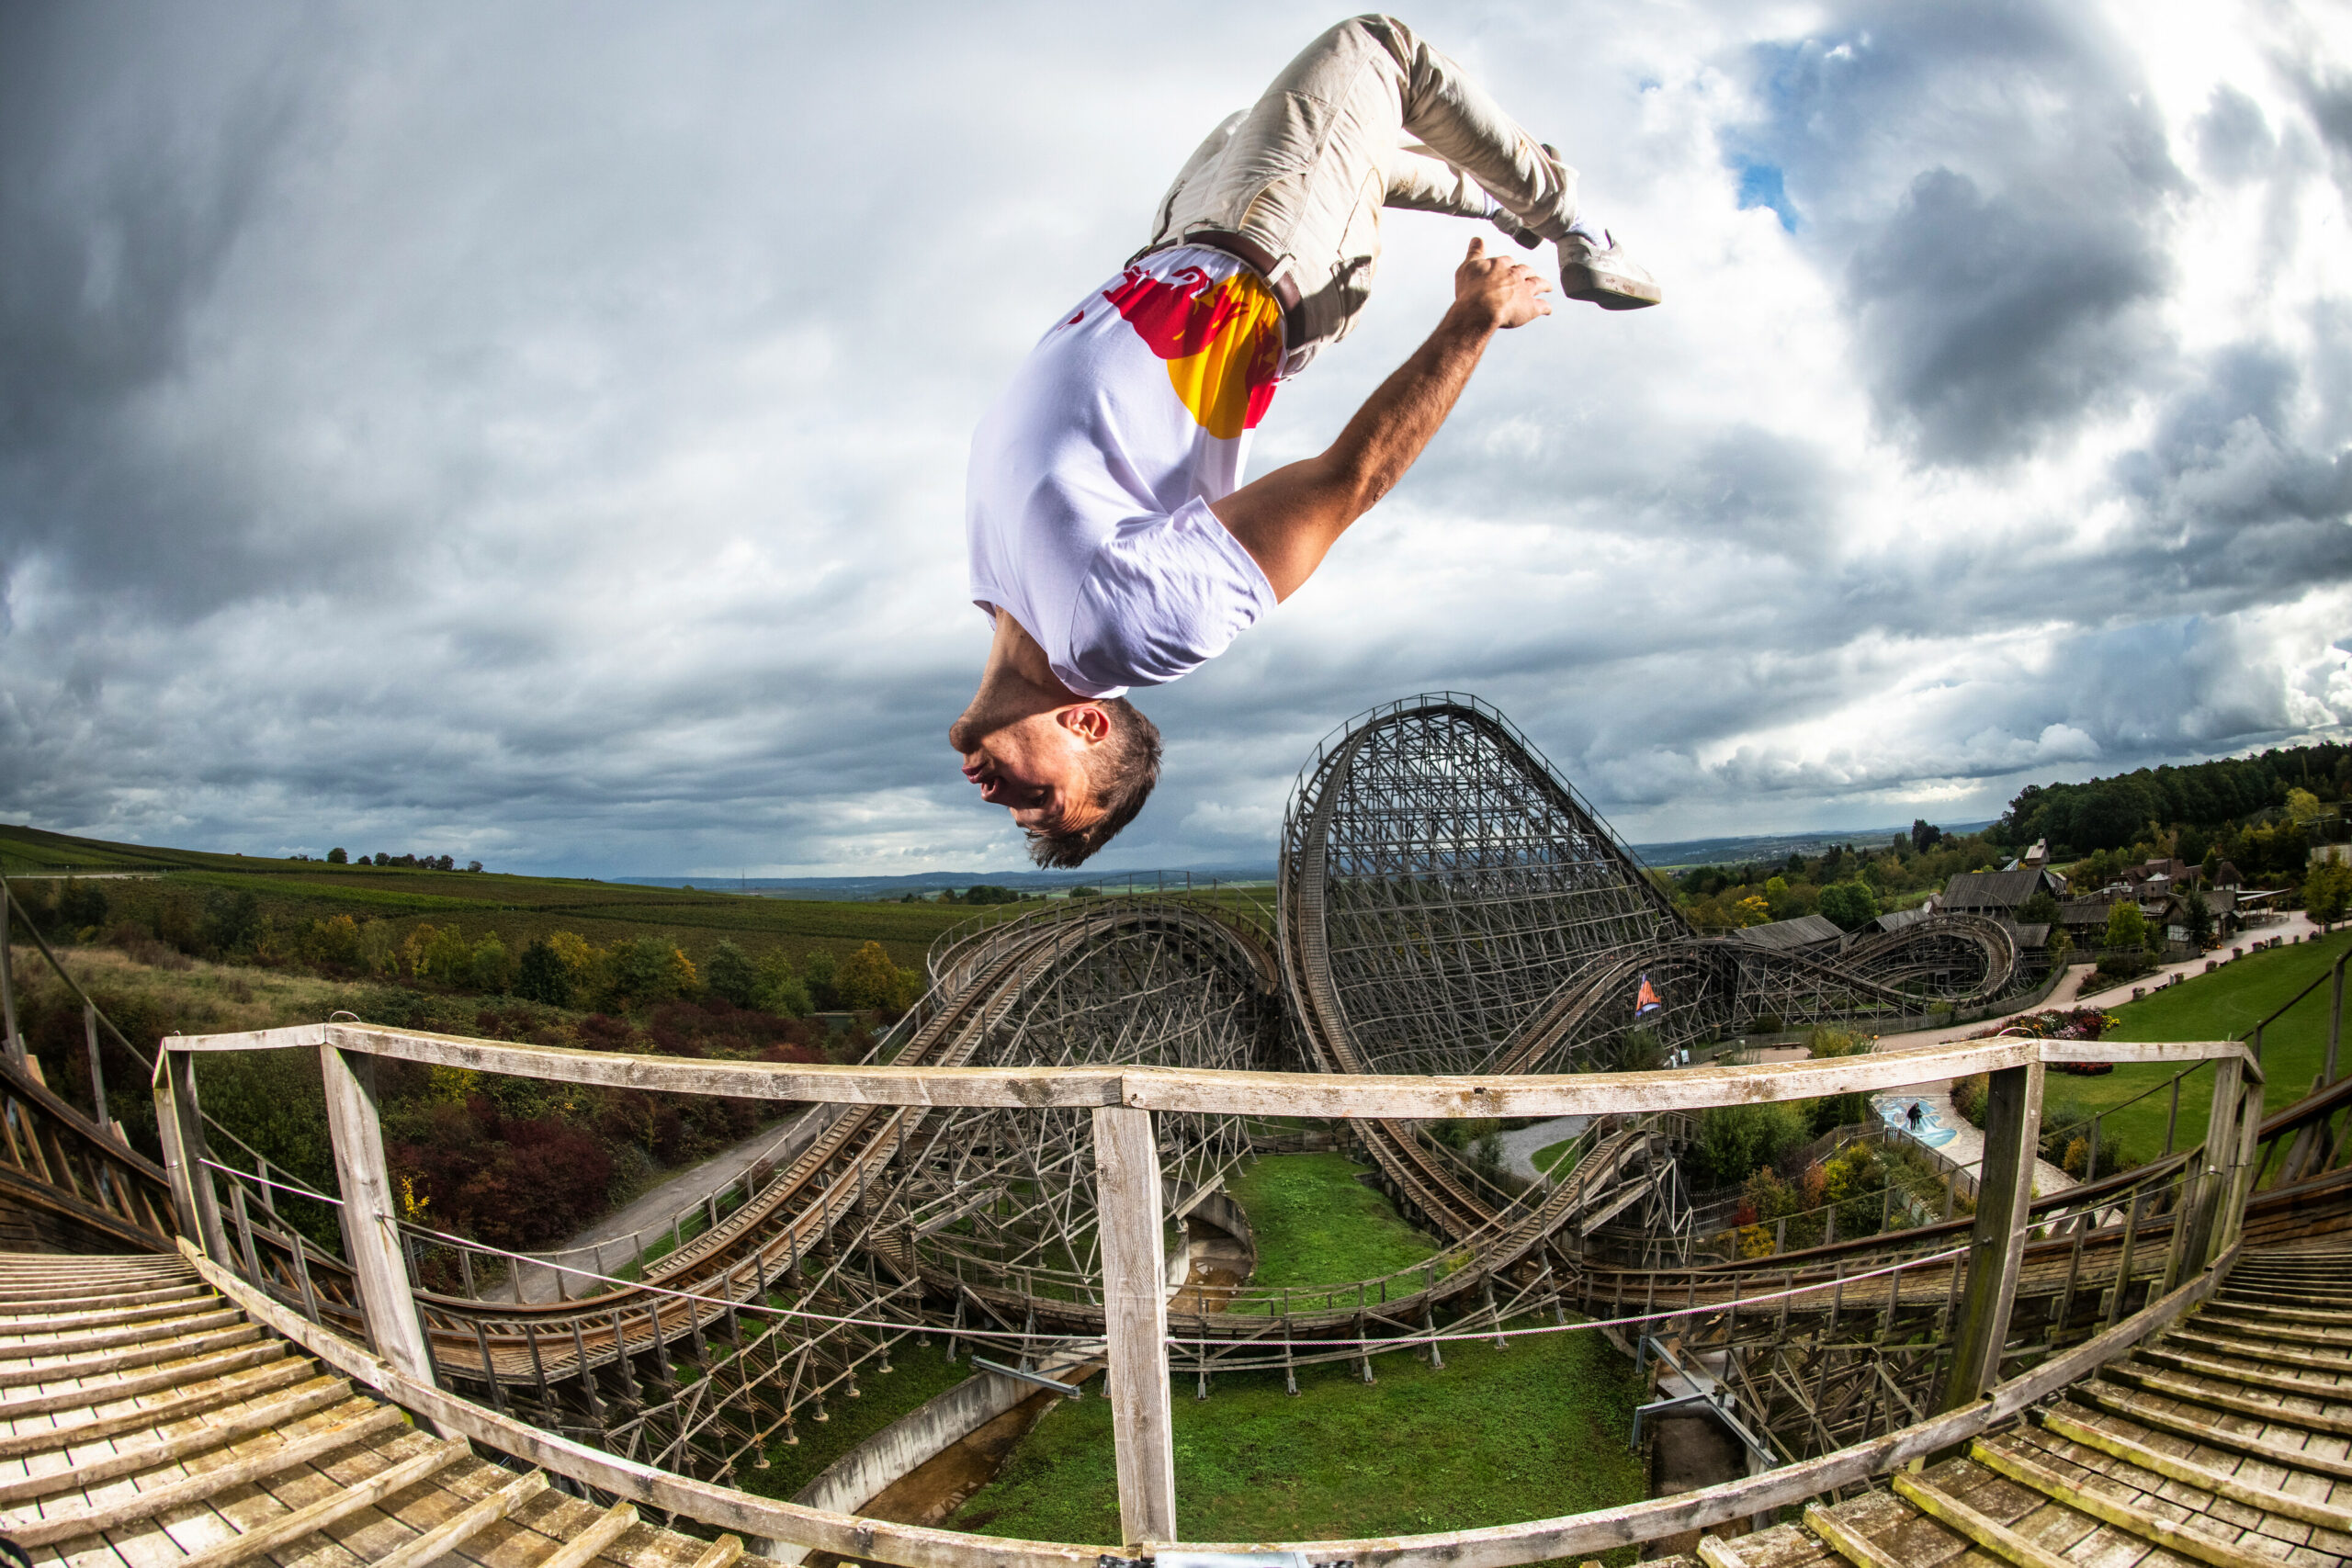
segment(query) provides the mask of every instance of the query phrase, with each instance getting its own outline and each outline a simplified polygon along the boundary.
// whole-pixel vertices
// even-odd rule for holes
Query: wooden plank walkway
[[[229,1568],[246,1562],[307,1568],[422,1568],[435,1562],[485,1568],[774,1568],[731,1535],[707,1541],[639,1520],[632,1505],[601,1507],[559,1490],[543,1472],[510,1470],[413,1426],[406,1414],[303,1355],[207,1286],[180,1258],[0,1253],[0,1533],[23,1547],[40,1568]]]
[[[2177,1328],[1955,1456],[1832,1506],[1809,1506],[1802,1521],[1733,1539],[1705,1538],[1696,1557],[1665,1560],[1679,1568],[1700,1562],[1714,1568],[1975,1568],[1981,1564],[2151,1568],[2205,1563],[2214,1568],[2320,1568],[2352,1562],[2352,1251],[2335,1240],[2246,1254],[2215,1299]]]

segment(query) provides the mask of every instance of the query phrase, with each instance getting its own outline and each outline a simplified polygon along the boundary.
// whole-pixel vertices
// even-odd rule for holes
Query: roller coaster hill
[[[103,1118],[47,1090],[10,1034],[0,1224],[7,1228],[0,1441],[0,1506],[27,1498],[13,1521],[106,1517],[111,1540],[164,1535],[143,1482],[71,1481],[74,1435],[118,1437],[153,1392],[309,1358],[481,1454],[615,1511],[789,1562],[813,1551],[919,1567],[1101,1562],[1232,1551],[1289,1563],[1503,1565],[1706,1531],[1704,1561],[1908,1562],[1979,1550],[2013,1561],[2338,1562],[2352,1547],[2352,1389],[2350,1176],[2335,1163],[2349,1089],[2334,1081],[2266,1121],[2258,1040],[2125,1045],[2006,1037],[1770,1066],[1705,1063],[1763,1020],[1874,1031],[2010,1008],[2044,987],[2001,923],[1938,914],[1822,955],[1694,932],[1590,807],[1506,718],[1472,696],[1439,693],[1382,706],[1334,732],[1302,770],[1285,818],[1272,914],[1191,897],[1077,899],[936,942],[922,1003],[854,1066],[691,1061],[483,1042],[345,1022],[164,1041],[153,1069],[165,1165],[151,1166]],[[1206,1398],[1221,1376],[1337,1362],[1371,1382],[1376,1354],[1558,1332],[1599,1332],[1666,1368],[1747,1447],[1749,1476],[1601,1513],[1382,1540],[1181,1547],[1169,1413],[1178,1379]],[[627,1273],[559,1261],[556,1300],[524,1300],[522,1261],[404,1214],[387,1168],[371,1086],[384,1057],[533,1077],[807,1103],[787,1151]],[[1124,1542],[1020,1542],[857,1516],[871,1487],[777,1503],[729,1484],[920,1337],[992,1359],[1008,1399],[1108,1367]],[[1809,1246],[1725,1247],[1695,1215],[1679,1157],[1705,1107],[1886,1090],[1989,1074],[1984,1160],[1899,1228]],[[1250,1218],[1225,1189],[1238,1163],[1329,1128],[1442,1250],[1403,1273],[1283,1289],[1251,1283]],[[2161,1062],[2210,1080],[2210,1137],[2147,1165],[2042,1194],[2032,1184],[2045,1068],[2087,1059]],[[336,1152],[335,1192],[290,1184],[202,1113],[194,1063],[201,1053],[292,1049],[320,1057]],[[1555,1179],[1502,1184],[1431,1133],[1442,1120],[1587,1116]],[[225,1508],[216,1553],[264,1551],[299,1507]],[[316,1248],[279,1213],[307,1203],[339,1212],[345,1257]],[[152,1260],[108,1263],[68,1291],[52,1254]],[[299,1463],[331,1472],[311,1440],[274,1427]],[[1798,1505],[1807,1523],[1724,1539]],[[1691,1051],[1701,1066],[1605,1070]],[[406,1518],[379,1495],[347,1517]],[[390,1527],[379,1560],[424,1549]]]

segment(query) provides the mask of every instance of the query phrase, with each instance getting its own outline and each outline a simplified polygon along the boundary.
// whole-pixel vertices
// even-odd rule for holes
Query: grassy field
[[[985,910],[940,903],[826,902],[556,878],[287,861],[122,845],[0,827],[0,871],[11,875],[67,870],[138,873],[96,882],[109,900],[109,919],[143,923],[160,903],[176,897],[198,905],[215,889],[253,891],[272,919],[300,924],[334,916],[459,926],[471,938],[493,930],[514,953],[535,937],[567,929],[599,945],[649,931],[669,935],[698,963],[719,940],[730,938],[754,954],[778,947],[796,957],[820,948],[843,958],[867,941],[880,942],[897,964],[915,967],[936,935],[978,914],[1002,919],[1023,908],[1016,904]]]
[[[1265,1156],[1250,1163],[1229,1181],[1229,1192],[1249,1214],[1260,1256],[1254,1285],[1311,1287],[1371,1279],[1408,1268],[1435,1256],[1436,1244],[1406,1222],[1382,1192],[1355,1179],[1366,1168],[1336,1152]]]
[[[2238,1038],[2327,969],[2352,942],[2352,931],[2340,931],[2327,938],[2256,953],[2114,1010],[2121,1023],[2106,1037],[2126,1041],[2211,1040]],[[2157,1090],[2103,1121],[2102,1140],[2120,1136],[2136,1160],[2154,1158],[2163,1151],[2169,1097],[2162,1088],[2177,1069],[2154,1066],[2125,1066],[2097,1078],[2051,1073],[2044,1125],[2054,1126],[2122,1103],[2152,1089]],[[2307,1095],[2324,1062],[2330,987],[2324,984],[2265,1032],[2266,1111],[2275,1111]],[[2195,1071],[2183,1082],[2177,1146],[2186,1147],[2202,1139],[2210,1111],[2211,1069]]]
[[[1301,1368],[1297,1398],[1287,1397],[1280,1375],[1237,1374],[1215,1381],[1209,1400],[1196,1403],[1180,1369],[1173,1422],[1179,1525],[1185,1538],[1217,1541],[1325,1539],[1444,1530],[1544,1517],[1636,1501],[1643,1495],[1643,1463],[1629,1449],[1632,1413],[1642,1389],[1629,1364],[1593,1332],[1522,1337],[1505,1352],[1467,1341],[1447,1346],[1443,1371],[1433,1371],[1405,1350],[1374,1357],[1375,1385],[1364,1387],[1349,1366]],[[948,1525],[999,1536],[1104,1543],[1120,1540],[1109,1405],[1096,1385],[1083,1400],[1057,1404],[991,1482]],[[1631,1550],[1604,1561],[1631,1562]]]
[[[892,1349],[893,1370],[885,1375],[869,1363],[861,1372],[859,1399],[833,1398],[827,1402],[828,1419],[820,1424],[806,1412],[796,1420],[798,1443],[768,1448],[769,1469],[739,1468],[733,1483],[758,1495],[787,1500],[850,1449],[971,1375],[968,1354],[951,1365],[939,1341],[922,1348],[910,1337]]]

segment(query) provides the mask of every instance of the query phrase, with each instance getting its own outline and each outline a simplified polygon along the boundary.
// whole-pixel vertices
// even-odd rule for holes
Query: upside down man
[[[1556,244],[1564,296],[1622,310],[1658,302],[1651,276],[1578,217],[1576,172],[1528,135],[1453,62],[1391,17],[1368,15],[1332,28],[1288,66],[1254,107],[1221,123],[1186,163],[1159,206],[1150,243],[1049,328],[975,434],[967,476],[967,521],[972,596],[994,625],[978,691],[948,736],[985,800],[1008,807],[1041,866],[1080,865],[1137,815],[1159,775],[1160,738],[1125,694],[1189,673],[1307,581],[1340,534],[1397,483],[1442,423],[1495,334],[1551,313],[1548,279],[1473,240],[1455,276],[1455,299],[1428,340],[1373,393],[1326,452],[1243,483],[1248,444],[1279,385],[1355,324],[1377,267],[1380,211],[1390,206],[1487,220],[1524,245]]]

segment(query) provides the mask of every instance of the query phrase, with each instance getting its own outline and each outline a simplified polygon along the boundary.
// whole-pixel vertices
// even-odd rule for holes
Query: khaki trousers
[[[1345,21],[1320,37],[1287,66],[1255,105],[1221,123],[1186,163],[1159,206],[1149,251],[1210,232],[1241,236],[1271,264],[1268,279],[1285,299],[1291,353],[1283,372],[1295,375],[1321,345],[1345,336],[1368,298],[1380,254],[1379,220],[1383,208],[1396,207],[1484,218],[1499,203],[1521,228],[1551,241],[1564,237],[1577,214],[1577,173],[1532,139],[1454,62],[1392,17],[1374,15]]]

